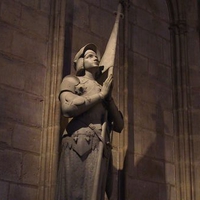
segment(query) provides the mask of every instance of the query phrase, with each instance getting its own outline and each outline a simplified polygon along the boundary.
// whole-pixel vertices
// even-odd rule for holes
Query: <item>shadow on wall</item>
[[[152,118],[156,123],[156,137],[154,141],[148,149],[142,159],[140,159],[136,165],[136,170],[138,174],[139,178],[146,180],[150,182],[145,185],[144,188],[147,192],[147,196],[146,197],[142,197],[139,199],[147,199],[158,200],[156,199],[163,200],[167,200],[169,199],[168,194],[168,189],[166,181],[165,159],[165,148],[166,150],[165,144],[165,140],[164,129],[166,128],[164,122],[164,116],[162,107],[160,102],[157,102],[156,107],[156,114],[151,116]],[[155,183],[150,183],[152,181]]]
[[[164,130],[165,128],[163,110],[159,101],[156,106],[156,110],[155,115],[150,116],[156,123],[156,135],[154,140],[149,147],[146,152],[141,155],[137,155],[135,152],[131,154],[131,149],[135,149],[133,145],[139,145],[134,142],[133,144],[134,136],[134,132],[133,126],[130,126],[128,130],[129,140],[128,148],[124,163],[124,168],[120,172],[120,191],[118,196],[118,200],[170,200],[169,193],[169,188],[166,180],[165,157],[165,143]],[[133,119],[133,114],[131,111],[129,114],[129,119]],[[145,138],[141,137],[141,149],[142,147],[142,143]],[[148,140],[148,136],[146,139]],[[128,100],[131,101],[131,99]]]
[[[74,10],[74,1],[72,0],[65,0],[67,1],[66,4],[67,5],[66,10],[66,17],[65,34],[65,38],[64,51],[64,55],[63,72],[63,77],[70,74],[71,70],[71,66],[72,62],[71,60],[72,44],[72,37],[73,33],[72,32],[73,30],[72,25],[73,27]]]
[[[66,15],[65,20],[66,18],[65,32],[65,36],[64,53],[63,70],[63,74],[62,72],[63,78],[71,73],[71,66],[72,62],[71,58],[72,46],[72,31],[73,21],[74,5],[74,1],[72,0],[66,0],[66,6],[67,4],[66,11]],[[68,121],[61,113],[60,120],[60,136],[62,136],[63,132],[67,125]],[[60,139],[61,141],[61,138]]]

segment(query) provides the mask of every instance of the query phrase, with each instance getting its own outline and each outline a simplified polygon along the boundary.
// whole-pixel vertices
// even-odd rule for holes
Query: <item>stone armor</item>
[[[63,134],[62,145],[62,155],[61,153],[59,172],[58,181],[57,200],[66,200],[66,195],[69,200],[91,200],[92,189],[93,185],[98,154],[98,150],[99,142],[102,142],[101,133],[102,129],[102,125],[104,121],[104,117],[106,109],[102,102],[97,104],[82,114],[75,117],[70,121],[65,130]],[[95,80],[91,80],[84,77],[76,77],[71,75],[64,78],[61,85],[61,89],[60,94],[65,91],[71,92],[79,96],[78,100],[72,100],[72,102],[66,100],[67,106],[76,106],[84,104],[84,99],[90,100],[87,97],[100,92],[102,86],[98,84]],[[103,168],[102,177],[99,177],[100,181],[99,196],[98,200],[104,200],[104,194],[105,188],[103,191],[101,187],[108,188],[106,189],[108,196],[111,194],[111,177],[112,173],[109,172],[110,176],[104,175],[108,173],[108,168],[112,168],[111,155],[111,147],[109,141],[109,127],[107,127],[107,131],[105,140],[104,145],[102,164]],[[70,182],[72,179],[74,184],[72,189]]]

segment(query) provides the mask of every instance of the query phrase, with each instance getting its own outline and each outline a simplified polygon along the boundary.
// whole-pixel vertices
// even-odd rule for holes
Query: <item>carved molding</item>
[[[48,62],[45,81],[45,98],[44,102],[43,123],[42,135],[41,139],[42,141],[41,154],[40,181],[38,197],[39,200],[43,200],[45,199],[52,200],[54,199],[56,179],[58,156],[59,132],[59,117],[60,119],[58,96],[59,87],[61,80],[62,71],[63,63],[64,41],[65,18],[65,14],[66,0],[52,0],[51,5],[50,26],[48,56]]]
[[[180,20],[175,23],[171,23],[169,29],[174,32],[174,34],[178,35],[182,34],[186,34],[187,32],[187,25],[186,20]]]
[[[192,138],[191,121],[191,113],[190,90],[189,69],[188,58],[187,35],[187,24],[185,18],[186,16],[181,17],[185,19],[176,19],[174,15],[170,28],[171,32],[172,46],[172,55],[173,59],[172,61],[174,85],[174,110],[175,122],[174,120],[175,128],[175,133],[176,139],[175,143],[176,149],[176,176],[177,200],[194,200],[194,188],[193,165],[193,146],[191,138]],[[173,12],[179,12],[178,9]],[[171,3],[172,5],[175,3]]]

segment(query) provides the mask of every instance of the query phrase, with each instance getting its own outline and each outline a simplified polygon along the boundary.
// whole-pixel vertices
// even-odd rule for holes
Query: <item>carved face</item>
[[[99,61],[97,57],[97,55],[94,51],[90,50],[87,50],[84,55],[84,67],[86,70],[92,68],[98,68],[99,66]]]

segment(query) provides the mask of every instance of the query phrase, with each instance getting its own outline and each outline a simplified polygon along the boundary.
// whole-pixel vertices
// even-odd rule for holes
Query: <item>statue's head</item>
[[[74,61],[74,67],[76,71],[77,76],[78,75],[82,75],[83,74],[85,69],[84,64],[84,57],[86,53],[87,55],[87,52],[91,52],[92,53],[93,51],[96,56],[99,62],[100,60],[100,53],[96,46],[97,45],[95,45],[91,43],[88,44],[81,48],[75,56]]]

